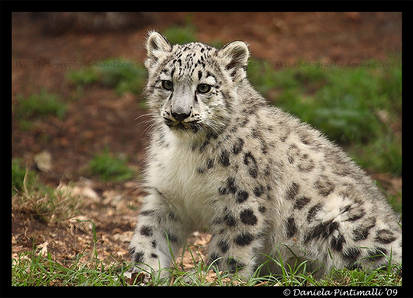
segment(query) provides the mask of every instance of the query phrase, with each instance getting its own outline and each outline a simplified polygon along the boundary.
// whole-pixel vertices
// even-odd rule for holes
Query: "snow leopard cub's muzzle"
[[[161,111],[161,115],[163,118],[166,125],[173,129],[192,130],[193,132],[197,132],[201,127],[199,108],[196,101],[196,96],[193,95],[189,87],[185,88],[176,88],[162,108]]]

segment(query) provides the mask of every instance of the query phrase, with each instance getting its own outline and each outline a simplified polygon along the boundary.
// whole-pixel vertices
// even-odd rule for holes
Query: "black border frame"
[[[409,37],[413,15],[407,1],[339,1],[335,2],[315,1],[282,1],[278,2],[264,1],[219,1],[213,0],[196,2],[186,1],[119,1],[115,2],[105,1],[38,1],[0,1],[0,14],[2,43],[0,47],[2,56],[0,68],[4,75],[2,82],[2,94],[6,101],[5,116],[2,118],[9,146],[7,151],[9,156],[2,160],[3,169],[7,169],[7,179],[2,179],[8,194],[2,209],[3,231],[7,234],[6,243],[1,246],[6,256],[1,258],[1,269],[4,274],[1,283],[0,295],[5,297],[30,296],[48,297],[53,296],[71,297],[94,296],[102,297],[115,296],[136,296],[143,297],[154,296],[163,297],[176,296],[180,297],[197,296],[201,297],[216,296],[233,296],[244,297],[249,296],[278,297],[286,297],[282,292],[287,289],[292,290],[299,287],[167,287],[11,287],[11,199],[11,192],[10,188],[11,180],[11,110],[11,75],[12,67],[11,58],[12,38],[11,34],[12,24],[12,12],[88,11],[134,11],[169,12],[185,11],[224,12],[235,11],[240,12],[275,11],[286,12],[284,11],[305,12],[318,11],[322,12],[335,11],[341,12],[350,11],[375,11],[402,12],[402,34],[403,116],[403,138],[402,142],[403,158],[403,189],[404,198],[408,198],[407,175],[406,166],[408,159],[406,140],[408,134],[406,121],[408,108],[407,107],[411,94],[408,82],[411,71],[411,59],[409,55],[412,49]],[[312,290],[325,290],[338,289],[345,290],[398,289],[397,297],[403,297],[410,294],[409,274],[409,265],[411,258],[408,252],[408,236],[409,224],[406,219],[409,211],[409,201],[405,199],[402,207],[404,216],[403,221],[403,250],[403,287],[307,287],[299,289]]]

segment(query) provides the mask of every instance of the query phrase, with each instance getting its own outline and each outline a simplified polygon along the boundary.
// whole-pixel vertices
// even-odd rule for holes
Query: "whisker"
[[[153,118],[157,116],[152,113],[147,113],[145,114],[140,115],[134,119],[137,120],[143,117],[147,117],[148,116]]]

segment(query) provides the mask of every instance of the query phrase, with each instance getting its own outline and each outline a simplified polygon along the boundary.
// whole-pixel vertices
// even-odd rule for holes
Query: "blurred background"
[[[285,12],[229,13],[143,13],[76,13],[62,12],[58,13],[13,13],[12,26],[12,133],[13,257],[30,250],[51,252],[57,258],[74,259],[82,249],[91,248],[90,239],[95,239],[93,247],[102,256],[126,260],[128,242],[134,227],[142,193],[136,181],[140,180],[150,127],[147,108],[141,94],[146,78],[143,62],[145,57],[144,41],[147,30],[156,30],[162,33],[173,43],[200,41],[219,48],[232,40],[242,40],[248,43],[251,53],[247,74],[253,86],[265,96],[270,103],[294,114],[323,132],[341,147],[375,179],[396,211],[401,212],[402,185],[401,174],[402,166],[401,143],[402,132],[401,65],[401,14],[384,12],[296,13]],[[77,225],[73,218],[92,222],[96,228],[94,237]]]

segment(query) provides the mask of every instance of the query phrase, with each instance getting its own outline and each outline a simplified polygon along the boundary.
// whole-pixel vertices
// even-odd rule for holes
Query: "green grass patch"
[[[389,194],[387,194],[387,199],[390,205],[393,209],[396,212],[402,216],[402,189],[393,192]],[[386,190],[383,184],[384,183],[379,180],[375,180],[376,185],[382,193],[386,194]],[[401,223],[401,216],[400,218],[400,225]]]
[[[62,120],[65,115],[67,109],[67,105],[62,101],[58,95],[50,93],[44,90],[39,93],[30,95],[29,97],[17,96],[18,102],[14,109],[14,116],[21,121],[24,121],[23,124],[26,127],[30,127],[30,125],[26,123],[37,118],[42,118],[48,116],[55,116]]]
[[[182,44],[199,41],[198,40],[196,34],[197,30],[196,26],[192,24],[192,16],[188,14],[185,21],[185,25],[181,26],[171,26],[164,30],[162,33],[168,40],[171,44]]]
[[[208,44],[213,47],[219,49],[221,49],[225,44],[225,43],[219,40],[214,40],[208,43]]]
[[[170,43],[175,44],[183,44],[197,41],[196,32],[196,28],[192,25],[187,25],[185,26],[173,26],[168,28],[164,31],[162,33],[168,40]]]
[[[105,265],[99,261],[92,261],[89,263],[80,263],[81,253],[77,257],[73,262],[66,264],[62,264],[53,259],[49,252],[47,256],[42,256],[36,253],[36,248],[33,251],[19,254],[18,258],[12,260],[12,286],[121,286],[125,285],[123,274],[127,268],[125,264],[109,265]]]
[[[95,155],[89,163],[89,170],[91,174],[97,176],[104,181],[108,181],[119,182],[132,179],[135,175],[133,170],[127,166],[127,162],[126,158],[121,158],[115,156],[107,150],[103,151],[105,152]]]
[[[402,279],[400,273],[401,267],[397,265],[388,265],[380,269],[368,271],[341,269],[334,269],[322,279],[315,279],[311,273],[303,272],[306,262],[300,263],[293,267],[287,266],[281,263],[283,273],[275,275],[259,276],[255,274],[247,280],[241,280],[236,274],[230,275],[224,272],[220,272],[213,266],[206,266],[203,260],[194,261],[194,269],[185,271],[176,264],[168,270],[172,277],[161,278],[159,274],[152,272],[150,282],[145,285],[152,286],[402,286]],[[87,261],[79,262],[84,254],[78,254],[75,260],[62,263],[55,261],[49,252],[47,256],[41,256],[38,252],[36,247],[32,251],[19,253],[17,258],[12,260],[12,286],[130,286],[129,282],[123,274],[131,268],[131,263],[106,264],[97,257],[89,257]],[[139,285],[138,280],[131,285]]]
[[[402,213],[402,193],[401,191],[394,195],[389,195],[388,197],[389,203],[394,210],[400,214]]]
[[[65,77],[71,82],[77,86],[86,86],[92,84],[99,84],[106,87],[114,88],[119,95],[121,95],[126,92],[130,92],[137,95],[141,94],[146,79],[147,73],[143,65],[121,58],[114,58],[98,62],[90,66],[77,70],[68,72]]]
[[[22,160],[17,158],[12,160],[12,195],[14,195],[18,193],[19,192],[23,191],[24,185],[25,182],[27,187],[30,189],[34,186],[37,181],[37,178],[34,172],[27,169],[22,165]]]
[[[371,61],[356,67],[330,66],[324,67],[318,64],[301,63],[296,66],[282,69],[277,71],[266,62],[252,59],[248,66],[248,76],[253,86],[276,105],[289,112],[323,132],[332,140],[348,148],[350,152],[359,154],[353,156],[361,165],[375,171],[390,172],[397,175],[401,175],[401,144],[391,127],[391,123],[401,123],[401,60],[396,58],[390,58],[385,64]],[[379,117],[380,113],[386,117]]]
[[[198,247],[194,247],[195,251],[189,246],[185,246],[180,255],[180,260],[173,257],[173,263],[171,267],[163,270],[168,272],[167,276],[161,277],[161,272],[145,271],[152,278],[144,285],[151,286],[398,286],[402,286],[401,266],[392,264],[389,258],[387,264],[375,270],[366,271],[343,269],[338,270],[333,268],[323,279],[315,279],[311,272],[306,271],[307,261],[297,262],[292,266],[274,258],[269,257],[267,262],[274,262],[281,267],[281,273],[261,276],[260,271],[265,264],[259,266],[252,276],[247,280],[240,279],[237,272],[232,275],[227,272],[221,272],[213,263],[206,266]],[[115,286],[142,285],[139,280],[130,281],[123,274],[132,268],[132,263],[116,263],[101,260],[96,252],[95,245],[97,241],[96,232],[92,227],[93,241],[93,248],[89,257],[83,258],[85,252],[79,253],[73,261],[56,262],[49,253],[45,256],[39,255],[39,249],[35,246],[31,251],[19,253],[12,261],[12,286]],[[191,257],[192,269],[184,270],[183,258],[185,253],[189,253]]]
[[[377,138],[366,144],[357,143],[351,146],[347,150],[352,158],[363,168],[368,168],[374,172],[387,172],[401,177],[402,169],[402,151],[400,139],[390,133],[388,133],[378,138]]]

